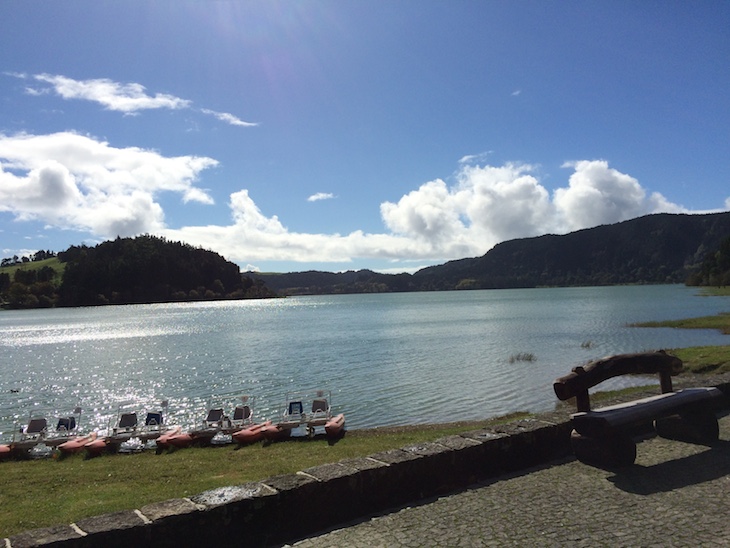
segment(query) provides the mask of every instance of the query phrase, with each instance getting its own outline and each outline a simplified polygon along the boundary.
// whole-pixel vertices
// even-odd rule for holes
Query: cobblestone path
[[[730,416],[720,419],[721,430],[720,441],[711,448],[656,438],[639,442],[635,466],[619,471],[609,471],[588,466],[571,459],[503,477],[439,499],[427,501],[297,542],[295,548],[356,547],[368,548],[402,546],[407,547],[440,546],[459,547],[504,546],[730,546]]]

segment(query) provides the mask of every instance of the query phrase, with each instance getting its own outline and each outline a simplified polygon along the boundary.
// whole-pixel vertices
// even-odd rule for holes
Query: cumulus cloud
[[[291,231],[275,216],[267,217],[257,206],[246,190],[233,193],[229,204],[233,222],[227,226],[186,227],[166,230],[164,236],[215,249],[231,260],[244,264],[261,261],[328,262],[346,263],[356,259],[384,259],[394,261],[438,261],[482,255],[500,241],[549,233],[561,233],[657,212],[679,212],[685,210],[656,193],[648,195],[635,179],[608,166],[606,161],[580,161],[569,165],[573,170],[566,187],[558,189],[551,195],[535,174],[535,167],[524,164],[507,164],[503,166],[462,166],[452,186],[440,179],[429,181],[405,195],[397,203],[385,202],[380,207],[385,233],[368,234],[358,230],[346,235],[300,233]]]
[[[40,96],[54,92],[65,100],[85,100],[98,103],[108,110],[121,112],[127,115],[134,115],[144,110],[159,109],[169,109],[173,110],[192,109],[192,101],[169,94],[157,93],[153,95],[148,93],[146,87],[138,83],[121,83],[106,78],[78,80],[61,75],[54,75],[45,73],[33,75],[19,73],[5,72],[6,75],[22,79],[28,79],[52,86],[39,88],[29,87],[25,89],[29,95]],[[214,117],[220,121],[233,126],[250,127],[258,125],[257,123],[247,122],[230,113],[201,108],[200,112]]]
[[[280,222],[277,216],[268,217],[262,213],[245,189],[232,194],[229,204],[233,223],[227,226],[213,225],[169,229],[162,232],[165,237],[213,249],[221,253],[227,258],[242,264],[263,261],[328,262],[348,262],[356,258],[401,259],[408,256],[419,256],[428,257],[432,250],[405,237],[386,234],[366,234],[361,231],[355,231],[347,235],[300,233],[291,231]]]
[[[213,200],[206,192],[194,185],[201,171],[218,164],[211,158],[190,156],[166,157],[154,151],[135,148],[115,148],[105,142],[71,132],[53,134],[37,136],[24,134],[12,136],[0,135],[0,211],[10,212],[19,220],[37,219],[56,227],[88,231],[97,236],[106,237],[126,236],[161,230],[164,226],[164,212],[155,197],[162,192],[172,192],[180,194],[184,200],[212,204]]]
[[[383,202],[379,210],[385,229],[379,233],[352,232],[348,234],[297,232],[289,229],[277,216],[263,213],[245,188],[229,195],[230,221],[214,225],[168,227],[158,197],[163,192],[177,193],[183,202],[214,203],[206,191],[195,184],[203,171],[218,164],[213,158],[189,156],[166,157],[157,152],[136,148],[118,148],[87,136],[67,132],[41,136],[30,135],[0,136],[0,212],[10,212],[18,220],[39,220],[51,226],[86,231],[99,238],[153,233],[217,251],[229,259],[254,270],[259,262],[345,263],[360,259],[385,260],[400,264],[430,263],[482,255],[500,241],[549,233],[563,233],[600,224],[617,222],[649,213],[686,211],[657,193],[649,193],[634,177],[610,167],[604,160],[578,161],[563,166],[570,170],[565,185],[551,192],[542,183],[535,167],[527,164],[475,165],[463,161],[450,184],[440,178],[429,181],[401,197],[397,202]],[[324,193],[311,195],[311,201],[332,197]]]
[[[324,200],[332,199],[335,197],[333,193],[328,193],[320,192],[312,195],[307,198],[307,201],[312,202],[314,202]]]
[[[595,225],[612,223],[659,211],[676,213],[682,211],[681,207],[670,203],[660,194],[654,193],[647,197],[646,192],[635,178],[608,167],[608,161],[580,161],[563,165],[573,168],[575,172],[570,176],[568,187],[557,189],[555,193],[554,202],[568,229],[573,230]]]

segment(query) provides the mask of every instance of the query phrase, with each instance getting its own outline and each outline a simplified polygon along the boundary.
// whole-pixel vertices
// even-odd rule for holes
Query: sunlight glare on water
[[[226,393],[232,409],[238,394],[255,395],[258,419],[275,418],[281,411],[286,392],[321,388],[333,391],[333,411],[346,413],[349,428],[487,418],[519,410],[544,411],[556,404],[551,382],[579,363],[616,353],[726,343],[726,337],[714,331],[630,328],[627,323],[716,314],[730,308],[727,297],[698,297],[695,290],[681,286],[632,286],[624,287],[543,289],[324,296],[248,301],[144,305],[0,312],[0,430],[4,439],[36,407],[63,414],[80,405],[83,410],[83,429],[107,428],[121,402],[133,401],[140,409],[158,407],[162,400],[170,401],[168,421],[189,427],[201,422],[211,397]],[[511,360],[517,354],[532,355],[532,360]]]

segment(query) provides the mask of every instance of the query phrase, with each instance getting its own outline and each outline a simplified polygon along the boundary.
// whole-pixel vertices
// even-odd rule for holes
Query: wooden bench
[[[662,351],[644,353],[617,355],[595,361],[583,366],[575,367],[570,374],[555,380],[553,386],[559,400],[576,399],[577,412],[571,415],[573,430],[571,434],[571,445],[577,458],[584,463],[608,467],[619,467],[633,464],[636,457],[636,445],[632,437],[648,425],[653,427],[657,434],[667,438],[704,444],[710,444],[718,440],[719,429],[715,411],[724,396],[718,388],[688,388],[673,392],[671,379],[684,368],[681,360]],[[662,394],[593,410],[590,404],[589,389],[610,378],[628,374],[659,374]]]

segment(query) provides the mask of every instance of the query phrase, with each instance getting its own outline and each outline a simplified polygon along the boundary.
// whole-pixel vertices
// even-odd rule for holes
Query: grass
[[[511,355],[508,360],[510,364],[517,362],[523,362],[521,361],[531,362],[536,360],[536,356],[533,353],[521,352],[516,354]]]
[[[152,452],[130,455],[105,455],[90,460],[79,454],[68,458],[1,462],[0,469],[3,486],[0,492],[0,538],[31,529],[72,522],[83,518],[120,510],[139,508],[147,504],[173,498],[188,497],[210,489],[260,480],[277,475],[293,473],[313,466],[376,453],[521,418],[528,414],[514,414],[503,418],[486,421],[384,428],[351,431],[334,444],[322,439],[299,441],[293,440],[265,445],[259,443],[239,448],[233,446],[181,449],[157,455]]]
[[[715,329],[719,330],[725,334],[730,334],[730,313],[722,313],[715,316],[709,316],[677,320],[658,321],[644,322],[631,325],[637,327],[665,327],[674,328],[697,329]]]
[[[4,267],[0,267],[0,273],[7,273],[12,281],[17,270],[39,270],[46,266],[53,268],[56,273],[53,283],[60,284],[65,267],[65,263],[60,262],[56,257],[51,258],[40,261],[21,263],[14,265]]]
[[[723,373],[730,372],[730,346],[705,346],[701,347],[693,347],[682,349],[671,350],[670,353],[680,358],[684,363],[685,371],[691,373]]]
[[[724,286],[722,287],[704,287],[700,288],[700,295],[705,296],[730,296],[730,286]]]
[[[721,373],[730,372],[730,344],[721,346],[713,346],[693,347],[681,349],[674,349],[670,351],[684,362],[686,372],[693,373]],[[646,322],[632,325],[638,327],[662,327],[692,329],[716,329],[725,334],[730,334],[730,313],[721,313],[715,316],[709,316],[679,320],[674,320],[655,322]]]

